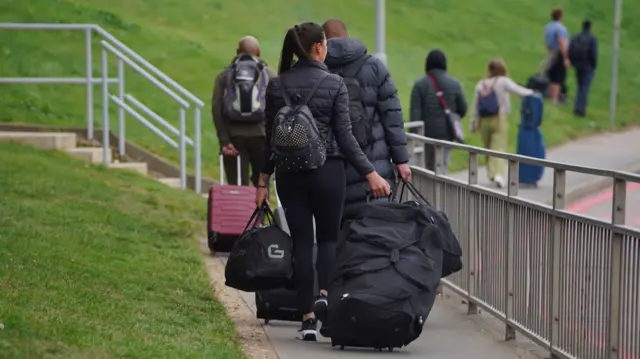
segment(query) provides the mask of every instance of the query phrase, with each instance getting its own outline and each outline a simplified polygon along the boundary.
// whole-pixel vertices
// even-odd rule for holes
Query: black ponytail
[[[294,35],[294,29],[290,28],[287,32],[285,36],[281,53],[281,57],[279,67],[279,75],[291,68],[293,60],[294,50],[292,46],[292,38]]]
[[[299,59],[306,60],[310,60],[310,53],[314,44],[321,43],[324,41],[325,37],[323,29],[320,25],[310,22],[306,22],[289,29],[286,34],[284,39],[283,44],[279,69],[280,74],[290,69],[293,64],[293,57],[294,55]]]

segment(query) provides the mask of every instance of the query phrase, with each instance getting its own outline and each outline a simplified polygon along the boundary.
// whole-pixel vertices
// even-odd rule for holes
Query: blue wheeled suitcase
[[[519,127],[517,149],[517,153],[521,155],[543,159],[546,157],[546,150],[543,136],[540,127],[542,120],[544,104],[542,97],[537,93],[536,94],[524,97],[522,101],[521,114],[521,121]],[[542,166],[524,163],[519,163],[519,180],[521,184],[531,186],[536,186],[538,181],[542,178],[544,167]]]

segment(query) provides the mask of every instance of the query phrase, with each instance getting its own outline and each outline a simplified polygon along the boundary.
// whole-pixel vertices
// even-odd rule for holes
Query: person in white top
[[[470,127],[471,132],[480,131],[484,147],[493,150],[503,152],[507,150],[509,130],[509,116],[511,112],[510,93],[523,97],[533,94],[533,90],[520,86],[507,76],[507,68],[502,58],[493,58],[488,65],[488,77],[479,81],[475,88]],[[501,188],[505,186],[504,174],[505,160],[493,157],[487,157],[487,173],[491,181]]]

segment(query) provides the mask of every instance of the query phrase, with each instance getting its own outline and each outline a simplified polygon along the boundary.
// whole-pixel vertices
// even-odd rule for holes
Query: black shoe
[[[298,331],[300,334],[299,338],[304,341],[316,341],[317,331],[317,319],[313,318],[309,318],[311,319],[304,320],[301,327]]]
[[[314,313],[317,319],[321,321],[323,323],[323,327],[325,325],[327,321],[328,305],[328,299],[326,295],[320,294],[317,298],[314,304]]]

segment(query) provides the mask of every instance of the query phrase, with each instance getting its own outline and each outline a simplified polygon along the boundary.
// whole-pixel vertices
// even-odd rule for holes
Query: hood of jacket
[[[326,65],[330,68],[338,68],[343,66],[356,60],[367,53],[367,48],[360,40],[353,38],[334,38],[327,41],[328,52],[325,61]]]

